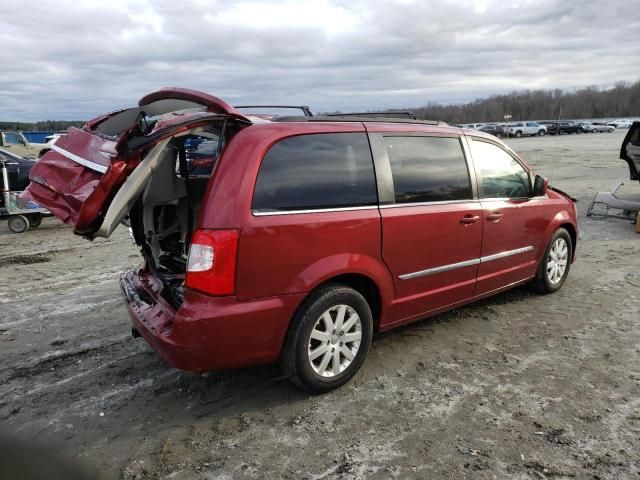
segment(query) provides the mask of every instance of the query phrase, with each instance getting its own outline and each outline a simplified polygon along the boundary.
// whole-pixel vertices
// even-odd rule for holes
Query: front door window
[[[487,142],[472,140],[471,149],[474,162],[480,174],[480,182],[479,189],[481,198],[519,198],[528,197],[531,192],[530,176],[523,166],[512,157],[509,153],[495,145]]]

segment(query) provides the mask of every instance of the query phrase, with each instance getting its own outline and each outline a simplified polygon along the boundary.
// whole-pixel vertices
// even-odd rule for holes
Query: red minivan
[[[529,281],[544,294],[560,289],[567,277],[577,241],[576,210],[572,199],[535,174],[511,149],[491,135],[420,120],[347,117],[277,117],[245,115],[218,98],[193,90],[170,88],[143,97],[137,106],[92,119],[81,129],[71,128],[33,168],[27,193],[86,238],[108,237],[120,223],[127,222],[145,260],[141,268],[121,275],[121,289],[133,323],[133,335],[141,335],[171,366],[197,372],[279,361],[284,371],[296,384],[312,392],[323,392],[344,384],[362,366],[374,333],[457,307]],[[186,145],[204,141],[213,155],[206,172],[199,163],[197,176]]]

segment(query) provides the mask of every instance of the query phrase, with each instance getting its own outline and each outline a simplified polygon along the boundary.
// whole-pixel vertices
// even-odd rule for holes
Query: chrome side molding
[[[490,261],[499,259],[523,253],[534,250],[534,246],[528,246],[512,250],[506,251],[491,255],[480,258],[480,263],[485,263]]]
[[[474,259],[441,266],[401,275],[399,277],[402,281],[435,274],[466,267],[481,264],[519,254],[534,250],[534,246],[524,247]]]
[[[401,280],[406,280],[448,271],[469,266],[477,265],[482,262],[479,258],[447,265],[445,265],[428,269],[410,273],[398,276]]]

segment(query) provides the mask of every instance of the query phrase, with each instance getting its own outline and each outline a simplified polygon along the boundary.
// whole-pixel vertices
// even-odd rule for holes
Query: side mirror
[[[536,175],[534,180],[533,191],[533,196],[540,196],[544,195],[547,191],[548,187],[548,180],[540,175]]]

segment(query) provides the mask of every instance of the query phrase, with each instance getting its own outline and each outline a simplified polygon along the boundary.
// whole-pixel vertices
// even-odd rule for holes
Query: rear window
[[[255,187],[252,209],[257,212],[268,212],[363,206],[377,204],[377,192],[372,158],[366,133],[336,133],[334,134],[312,134],[287,138],[278,142],[269,149],[262,162]]]
[[[386,145],[391,167],[394,186],[396,203],[406,203],[463,200],[472,198],[472,193],[468,169],[459,138],[439,137],[415,137],[385,137]]]

